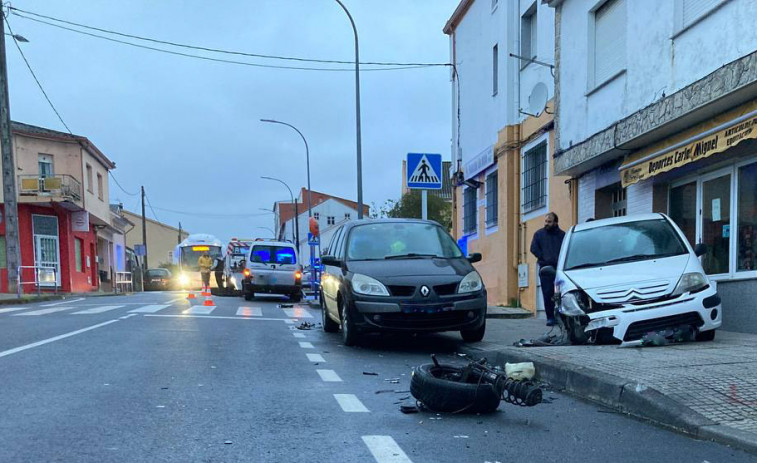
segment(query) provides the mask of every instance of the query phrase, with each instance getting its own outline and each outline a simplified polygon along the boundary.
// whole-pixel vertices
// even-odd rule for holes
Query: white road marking
[[[313,362],[317,362],[324,363],[326,362],[322,355],[318,354],[307,353],[306,355],[309,361]]]
[[[283,310],[288,317],[293,318],[314,318],[306,309],[300,308],[288,308]]]
[[[13,316],[33,316],[46,315],[52,313],[68,310],[76,309],[78,307],[59,307],[57,308],[41,309],[29,312],[22,313],[18,314],[14,314]]]
[[[307,337],[302,333],[299,333],[295,332],[294,334],[293,332],[293,336],[297,338],[303,338]]]
[[[126,315],[118,318],[122,320],[130,318],[134,316],[139,316],[136,314],[128,314]]]
[[[411,463],[411,461],[394,440],[391,436],[385,436],[372,435],[368,436],[362,436],[362,439],[370,451],[377,463]]]
[[[204,315],[209,315],[214,309],[215,311],[216,306],[200,306],[198,305],[185,310],[181,313],[185,314]]]
[[[84,300],[84,298],[76,298],[78,299],[66,300],[61,302],[46,304],[41,305],[41,307],[48,307],[60,305],[67,304]]]
[[[342,382],[342,380],[337,374],[334,370],[321,369],[317,369],[316,371],[324,382]]]
[[[344,412],[370,412],[355,395],[351,394],[334,394],[334,397],[337,401]]]
[[[88,309],[72,313],[73,314],[92,314],[101,313],[119,308],[123,307],[123,305],[113,305],[109,306],[101,306]]]
[[[299,342],[299,346],[302,348],[306,348],[311,349],[315,347],[309,342]]]
[[[290,319],[284,319],[284,322],[287,324],[294,324],[295,322],[294,320]]]
[[[148,305],[129,311],[131,313],[154,313],[167,307],[169,307],[169,305],[162,304],[160,305]]]
[[[0,357],[6,356],[29,349],[53,342],[73,336],[108,325],[116,322],[120,320],[112,320],[98,324],[57,336],[15,348],[0,352]]]
[[[248,317],[253,316],[258,317],[262,316],[262,307],[256,307],[240,306],[235,314],[238,316]]]
[[[33,307],[21,307],[19,308],[6,308],[0,309],[0,314],[5,313],[23,310],[27,310]]]
[[[202,315],[167,314],[146,314],[145,317],[153,317],[176,318],[196,318],[217,319],[240,320],[246,320],[269,321],[287,321],[284,319],[276,318],[252,317],[246,318],[248,317],[224,316]]]

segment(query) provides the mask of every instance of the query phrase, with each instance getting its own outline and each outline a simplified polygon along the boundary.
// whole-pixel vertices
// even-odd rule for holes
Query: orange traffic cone
[[[211,295],[211,293],[209,287],[203,287],[202,289],[201,296],[206,297],[212,296]]]
[[[188,289],[187,299],[189,300],[196,299],[196,297],[193,291],[190,289],[189,291]]]
[[[210,295],[207,295],[205,299],[203,305],[204,306],[214,306],[214,304]]]

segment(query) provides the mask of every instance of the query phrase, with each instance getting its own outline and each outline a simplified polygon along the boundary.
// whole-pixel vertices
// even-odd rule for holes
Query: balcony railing
[[[19,194],[22,196],[37,196],[58,197],[75,201],[80,201],[82,197],[82,187],[80,182],[70,175],[56,175],[41,177],[34,175],[19,175]]]

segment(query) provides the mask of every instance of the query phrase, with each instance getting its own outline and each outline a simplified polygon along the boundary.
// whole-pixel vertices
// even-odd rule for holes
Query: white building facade
[[[555,12],[558,57],[555,172],[577,180],[577,221],[637,213],[664,212],[676,221],[692,244],[705,243],[709,250],[702,258],[704,269],[716,283],[724,304],[724,329],[757,332],[757,319],[752,302],[757,296],[757,144],[757,31],[752,20],[757,14],[757,2],[746,0],[549,0]]]

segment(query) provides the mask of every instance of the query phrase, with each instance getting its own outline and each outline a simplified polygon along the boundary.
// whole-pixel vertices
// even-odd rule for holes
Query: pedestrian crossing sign
[[[442,188],[442,158],[441,154],[420,153],[407,153],[407,187],[410,189],[435,189],[437,190]]]

